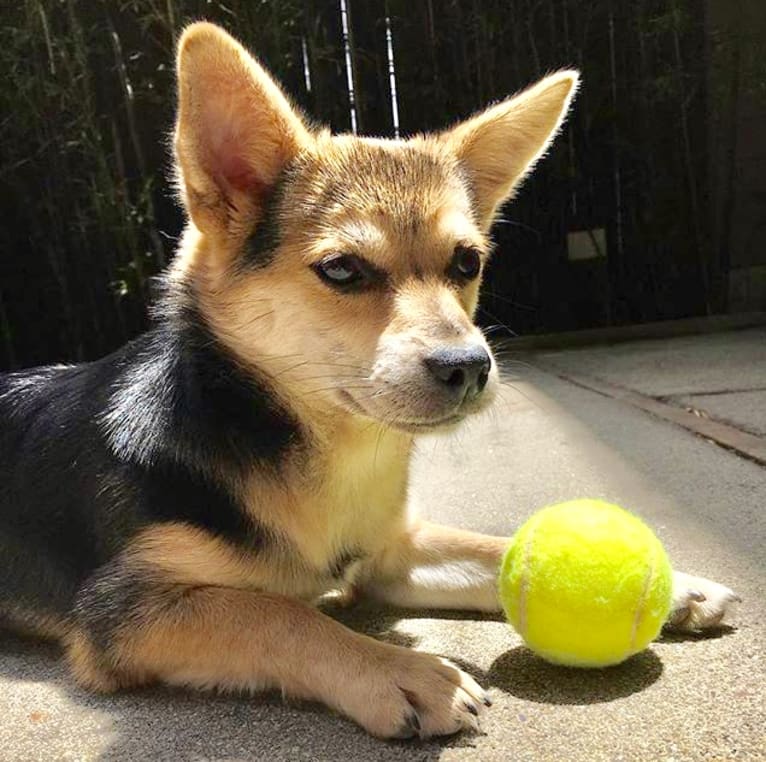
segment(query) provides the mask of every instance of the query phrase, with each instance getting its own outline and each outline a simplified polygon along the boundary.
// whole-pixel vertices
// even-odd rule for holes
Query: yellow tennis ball
[[[515,534],[503,560],[499,581],[500,597],[508,619],[530,649],[548,661],[569,666],[600,667],[616,664],[645,648],[658,634],[670,611],[672,587],[672,567],[659,540],[641,520],[619,507],[602,501],[582,499],[551,506],[533,515]]]

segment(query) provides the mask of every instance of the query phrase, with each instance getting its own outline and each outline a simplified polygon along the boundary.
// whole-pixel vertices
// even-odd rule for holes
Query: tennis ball
[[[672,572],[669,560],[659,540],[643,522],[618,506],[597,500],[581,499],[548,507],[533,515],[515,534],[503,560],[499,581],[499,593],[507,618],[533,651],[552,663],[582,667],[602,667],[619,663],[645,648],[658,634],[671,608]]]

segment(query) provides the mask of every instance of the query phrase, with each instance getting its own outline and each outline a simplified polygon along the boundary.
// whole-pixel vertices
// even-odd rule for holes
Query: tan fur
[[[302,415],[322,429],[322,414],[337,408],[414,431],[431,420],[450,417],[452,411],[438,410],[421,372],[423,355],[447,337],[455,345],[487,345],[471,319],[478,300],[479,278],[459,289],[444,276],[456,245],[474,246],[487,258],[492,247],[487,236],[493,212],[543,151],[558,128],[576,84],[576,73],[563,72],[439,136],[418,137],[407,141],[360,138],[311,132],[259,65],[237,43],[207,23],[188,28],[179,45],[179,111],[176,142],[181,184],[195,230],[188,231],[175,270],[195,283],[204,311],[217,333],[242,360],[279,379],[278,389]],[[278,255],[267,269],[242,273],[229,266],[261,218],[263,201],[282,169],[290,165],[290,181],[284,190],[282,235]],[[389,274],[388,287],[342,300],[317,279],[309,266],[331,252],[358,254]],[[488,390],[476,408],[489,403],[498,381],[494,367]],[[243,169],[233,180],[231,167]]]
[[[382,371],[396,359],[398,369],[409,360],[394,349],[386,355],[382,350],[406,343],[422,352],[434,343],[434,324],[440,319],[449,333],[459,325],[459,340],[484,344],[484,339],[470,321],[478,298],[478,281],[456,291],[445,283],[444,273],[457,243],[474,246],[489,254],[489,241],[471,220],[471,207],[465,190],[458,182],[454,162],[436,142],[419,141],[416,147],[374,143],[343,137],[317,139],[323,150],[300,161],[296,179],[291,183],[285,216],[302,222],[285,230],[277,259],[264,271],[224,276],[212,283],[203,279],[206,288],[201,297],[210,321],[238,355],[276,376],[292,404],[305,405],[308,418],[312,408],[345,405],[332,387],[360,388],[359,399],[378,392],[401,403],[408,390],[396,395],[379,382]],[[345,300],[341,309],[336,295],[320,282],[308,266],[334,251],[358,253],[390,274],[391,287]],[[379,414],[383,419],[396,415],[399,411],[386,408]],[[422,410],[413,410],[410,419],[425,417]],[[190,255],[200,260],[198,240]],[[340,194],[335,203],[327,203],[326,195]],[[410,389],[412,402],[423,396]],[[339,178],[348,178],[338,190]]]
[[[356,582],[367,593],[394,605],[410,607],[435,607],[495,611],[499,608],[496,583],[500,563],[509,543],[508,538],[488,536],[419,520],[414,520],[409,525],[406,532],[385,548],[384,552],[372,560]]]
[[[546,149],[560,125],[577,84],[577,74],[563,71],[437,136],[420,136],[407,141],[367,139],[310,130],[258,62],[222,30],[204,22],[191,25],[180,38],[178,58],[179,106],[175,140],[179,187],[190,218],[170,278],[189,291],[213,333],[243,367],[259,377],[300,423],[303,439],[274,470],[257,465],[235,476],[214,464],[210,470],[242,507],[254,526],[253,547],[234,543],[182,522],[146,526],[111,564],[100,586],[86,590],[81,605],[89,605],[111,584],[119,616],[90,618],[80,609],[74,624],[17,616],[62,638],[75,679],[92,690],[107,691],[157,680],[176,685],[253,691],[269,687],[326,703],[381,737],[440,735],[473,726],[486,696],[473,679],[440,658],[385,644],[352,632],[309,605],[332,589],[367,594],[395,605],[499,610],[495,577],[507,540],[440,526],[417,519],[407,506],[409,463],[415,434],[453,424],[490,403],[498,383],[494,363],[484,392],[471,403],[449,401],[425,368],[425,360],[435,348],[489,347],[473,323],[481,277],[466,283],[448,275],[457,247],[475,248],[484,264],[492,251],[489,230],[497,209]],[[311,265],[337,253],[360,256],[386,276],[376,287],[349,296],[319,280]],[[247,240],[267,218],[270,199],[279,190],[278,247],[264,267],[242,264]],[[677,604],[687,621],[700,622],[688,580],[680,576]],[[714,606],[705,614],[711,622],[719,612]]]
[[[484,227],[489,227],[500,204],[511,196],[515,188],[545,152],[561,126],[579,82],[579,73],[572,71],[561,71],[546,78],[518,95],[501,102],[453,128],[442,136],[452,150],[469,168],[476,189],[479,219]]]
[[[33,635],[45,639],[56,640],[64,638],[69,631],[69,624],[62,619],[53,615],[35,611],[27,607],[16,604],[9,607],[4,607],[0,613],[4,624],[9,625],[13,630],[22,635]]]
[[[289,483],[269,480],[256,471],[243,487],[242,498],[252,517],[271,532],[279,553],[266,550],[246,554],[225,541],[186,524],[160,524],[142,531],[125,554],[129,563],[158,570],[172,584],[203,584],[274,592],[313,601],[330,590],[349,584],[352,574],[341,580],[332,576],[333,563],[345,552],[352,552],[356,562],[353,573],[405,534],[409,519],[406,513],[407,468],[410,452],[410,438],[394,432],[382,432],[363,424],[360,431],[345,431],[333,440],[333,446],[325,448],[325,458],[315,457],[296,466]]]
[[[84,638],[74,639],[68,651],[77,678],[91,689],[108,690],[118,687],[121,681],[159,679],[169,684],[245,691],[278,688],[290,696],[318,700],[356,720],[371,733],[382,737],[410,736],[419,731],[424,736],[447,734],[474,725],[474,717],[485,695],[476,682],[444,660],[388,644],[354,633],[315,609],[286,597],[198,585],[144,610],[145,626],[124,628],[113,650],[118,676],[106,674]],[[418,707],[417,728],[413,723],[413,705]]]
[[[284,96],[261,66],[231,37],[213,24],[199,23],[188,28],[178,43],[178,117],[175,145],[181,184],[187,209],[198,228],[218,241],[237,236],[246,222],[257,217],[265,190],[272,184],[285,162],[297,154],[308,140],[308,135]],[[243,121],[238,118],[246,113],[249,119]]]
[[[242,611],[262,622],[261,606],[269,606],[268,632],[277,638],[294,625],[295,602],[253,596],[252,590],[311,599],[342,583],[331,576],[333,560],[346,551],[357,559],[343,581],[396,603],[497,608],[494,579],[504,541],[417,522],[406,511],[408,468],[414,433],[460,419],[490,403],[498,383],[495,366],[482,398],[457,414],[433,393],[422,361],[435,347],[488,346],[473,321],[481,278],[458,287],[446,274],[457,246],[475,248],[485,263],[492,249],[488,234],[494,209],[543,150],[558,126],[577,79],[566,73],[442,135],[392,141],[312,133],[254,61],[227,36],[205,24],[190,27],[179,42],[179,114],[176,143],[182,187],[191,219],[173,276],[193,283],[200,305],[215,333],[243,363],[272,381],[274,391],[297,415],[309,433],[310,449],[296,454],[277,480],[257,469],[236,488],[251,516],[280,539],[282,552],[249,557],[222,542],[181,526],[150,529],[132,548],[134,557],[182,585],[215,585],[219,593],[197,591],[194,624],[179,635],[173,626],[159,622],[145,638],[130,641],[128,662],[147,665],[174,682],[183,674],[192,683],[247,686],[276,683],[294,694],[317,697],[360,719],[354,685],[344,682],[349,663],[334,664],[337,652],[360,642],[333,624],[321,676],[306,665],[302,640],[271,660],[272,675],[240,649],[253,650],[240,639],[255,626]],[[362,257],[387,275],[386,286],[346,298],[318,280],[310,265],[337,252]],[[266,268],[233,267],[246,238],[260,222],[270,186],[289,165],[289,179],[282,179],[279,249]],[[314,648],[329,625],[302,612]],[[228,662],[212,664],[206,647],[212,638],[223,643]],[[360,718],[373,733],[394,734],[391,718],[383,712],[384,731]],[[443,708],[420,719],[444,729]],[[462,726],[468,715],[458,711],[450,727]],[[375,687],[361,682],[365,706]],[[294,683],[313,674],[311,687]],[[215,621],[198,618],[217,610]]]
[[[130,678],[127,672],[120,675],[107,665],[103,655],[84,633],[75,630],[67,634],[63,640],[65,646],[67,662],[76,681],[85,688],[100,693],[110,693],[134,684],[139,681]]]
[[[494,211],[544,149],[559,126],[576,83],[575,73],[561,73],[443,134],[404,141],[369,139],[311,131],[266,73],[237,42],[211,24],[192,24],[180,38],[178,58],[179,106],[175,140],[179,187],[190,219],[170,279],[189,287],[212,332],[244,368],[260,376],[300,422],[306,439],[273,473],[256,465],[242,477],[218,473],[269,541],[251,551],[182,523],[148,526],[118,559],[142,592],[104,651],[77,630],[67,636],[68,658],[79,681],[100,691],[155,679],[175,684],[250,690],[275,686],[292,695],[324,701],[380,736],[444,734],[474,725],[484,694],[472,679],[439,658],[383,644],[354,633],[307,605],[335,587],[353,587],[397,604],[498,609],[494,578],[505,541],[421,522],[408,513],[406,500],[413,438],[417,433],[450,425],[490,404],[498,383],[494,362],[484,392],[468,403],[448,396],[426,369],[425,359],[436,349],[489,348],[473,320],[481,278],[465,282],[448,274],[459,247],[476,249],[485,265],[491,251],[489,229]],[[320,281],[312,266],[337,253],[361,257],[386,276],[376,287],[349,296]],[[266,217],[270,197],[279,190],[278,249],[264,267],[241,265],[246,242]]]

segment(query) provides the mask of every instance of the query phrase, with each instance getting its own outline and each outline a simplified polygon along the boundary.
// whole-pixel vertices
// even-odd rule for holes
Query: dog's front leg
[[[371,562],[360,580],[362,591],[393,605],[416,608],[446,608],[489,611],[500,611],[497,589],[497,577],[502,557],[510,541],[506,538],[484,535],[443,526],[424,521],[417,521]],[[667,625],[685,631],[698,631],[716,627],[722,622],[739,598],[731,589],[714,581],[675,571],[672,606]]]
[[[380,642],[354,632],[303,602],[286,597],[212,585],[174,584],[153,571],[124,568],[105,569],[82,591],[75,612],[75,625],[68,639],[67,656],[77,679],[87,687],[103,691],[153,681],[204,688],[243,691],[278,688],[286,695],[319,701],[345,714],[378,737],[396,737],[445,735],[474,726],[482,704],[490,704],[482,688],[469,676],[441,658]]]
[[[397,606],[420,608],[442,608],[493,611],[500,610],[497,589],[497,578],[500,562],[509,542],[507,538],[485,535],[418,520],[396,538],[362,570],[359,585],[364,593]]]

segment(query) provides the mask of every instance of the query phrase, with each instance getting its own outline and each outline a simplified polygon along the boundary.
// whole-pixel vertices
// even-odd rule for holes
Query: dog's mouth
[[[472,411],[466,410],[461,406],[445,415],[432,418],[424,418],[410,419],[399,415],[391,416],[382,416],[371,411],[344,389],[339,389],[339,395],[345,407],[355,413],[377,421],[389,427],[409,433],[424,433],[452,427],[464,420]]]
[[[459,413],[436,420],[424,422],[411,422],[401,421],[391,424],[395,427],[410,433],[426,433],[449,428],[458,424],[463,421],[466,416],[464,413]]]

